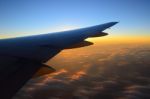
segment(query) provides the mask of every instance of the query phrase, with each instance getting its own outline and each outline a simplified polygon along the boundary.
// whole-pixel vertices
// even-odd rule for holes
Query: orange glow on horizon
[[[138,36],[134,35],[130,36],[130,35],[123,36],[109,35],[107,36],[101,37],[91,38],[85,39],[88,41],[99,43],[100,42],[103,44],[110,43],[114,43],[112,44],[117,43],[148,43],[149,45],[150,41],[150,36],[148,35],[149,36],[144,36],[136,35]],[[17,36],[13,34],[14,35],[10,34],[12,35],[6,34],[8,35],[2,35],[1,34],[0,39],[11,38],[25,36],[30,36],[28,35],[24,35],[18,34]],[[76,28],[74,27],[68,27],[68,29],[72,28]],[[66,27],[63,28],[64,30],[67,29],[67,27],[65,28]]]
[[[112,44],[117,43],[148,43],[149,45],[150,41],[150,36],[108,36],[104,37],[94,38],[89,38],[85,40],[98,43],[101,42],[103,44],[110,43],[114,43]]]

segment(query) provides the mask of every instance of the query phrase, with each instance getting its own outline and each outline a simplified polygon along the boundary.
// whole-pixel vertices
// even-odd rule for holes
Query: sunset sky
[[[105,23],[105,22],[116,21],[121,22],[109,30],[105,31],[111,34],[106,38],[112,37],[116,38],[117,37],[124,37],[132,39],[133,38],[137,38],[145,40],[145,39],[148,40],[150,36],[150,19],[149,21],[150,15],[149,11],[150,7],[150,1],[148,0],[1,0],[0,3],[0,38],[15,36],[30,35],[42,33],[47,33],[57,31],[72,29],[78,28],[95,25]]]
[[[14,97],[13,99],[150,99],[150,53],[150,0],[0,0],[0,39],[29,35],[35,35],[44,33],[48,33],[92,26],[109,22],[120,22],[114,26],[110,29],[103,31],[110,34],[104,37],[96,38],[89,38],[85,40],[92,41],[94,44],[90,46],[73,49],[65,49],[45,63],[44,63],[52,68],[53,72],[46,75],[31,79]],[[24,53],[27,49],[28,52],[28,48],[20,52]],[[21,46],[20,49],[25,48]],[[44,47],[40,46],[39,49]],[[37,56],[41,54],[39,53]],[[13,57],[14,59],[17,57]],[[17,59],[17,63],[19,63]]]

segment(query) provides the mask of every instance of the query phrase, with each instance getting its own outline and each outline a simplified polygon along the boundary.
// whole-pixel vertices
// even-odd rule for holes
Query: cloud
[[[129,86],[126,88],[125,89],[122,93],[122,97],[124,97],[120,99],[149,99],[150,97],[150,86],[146,86],[136,85],[131,85],[133,86]]]
[[[150,99],[150,75],[149,71],[150,69],[149,65],[149,61],[145,60],[145,56],[147,57],[147,52],[140,51],[142,47],[137,48],[132,45],[131,47],[125,47],[117,46],[121,48],[113,47],[111,48],[113,49],[108,49],[105,51],[99,51],[103,53],[97,53],[99,52],[94,50],[95,54],[97,52],[92,58],[87,54],[82,51],[81,56],[85,54],[88,58],[83,57],[85,58],[76,59],[79,61],[69,61],[68,59],[68,68],[65,63],[65,62],[62,61],[58,64],[62,64],[64,67],[64,69],[60,69],[56,72],[39,78],[30,80],[30,81],[27,85],[22,88],[20,92],[18,92],[14,99]],[[72,57],[70,52],[69,55],[70,56],[75,59],[75,58],[79,58],[80,54],[79,52],[77,57],[73,56]],[[140,63],[138,58],[136,57],[140,55]],[[59,57],[58,62],[54,62],[58,63],[60,58]],[[150,51],[148,50],[143,50],[146,51]],[[141,62],[144,61],[145,63]],[[112,51],[107,51],[110,50]]]
[[[72,81],[73,80],[77,80],[81,78],[83,76],[87,74],[83,71],[79,71],[77,72],[70,77]]]

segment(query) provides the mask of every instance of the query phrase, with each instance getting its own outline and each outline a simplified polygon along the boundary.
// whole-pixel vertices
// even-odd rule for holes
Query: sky
[[[47,33],[55,31],[59,31],[63,30],[79,28],[100,24],[113,21],[118,21],[119,23],[111,29],[107,31],[114,36],[126,36],[130,37],[135,36],[150,37],[150,19],[149,21],[150,15],[149,11],[150,7],[150,0],[0,0],[0,38],[12,36],[29,35],[37,34],[42,33]]]

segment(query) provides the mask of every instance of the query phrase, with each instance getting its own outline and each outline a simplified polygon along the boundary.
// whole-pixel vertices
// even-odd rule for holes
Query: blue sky
[[[150,35],[150,28],[149,30],[150,24],[150,11],[149,13],[150,5],[150,0],[0,0],[0,35],[5,35],[9,34],[14,35],[19,34],[33,34],[44,33],[54,30],[52,29],[56,30],[62,27],[66,26],[79,27],[83,27],[95,25],[107,22],[114,21],[120,21],[120,23],[115,27],[111,31],[115,33],[116,34],[122,34],[122,36],[125,32],[128,36],[132,33],[136,35]]]

